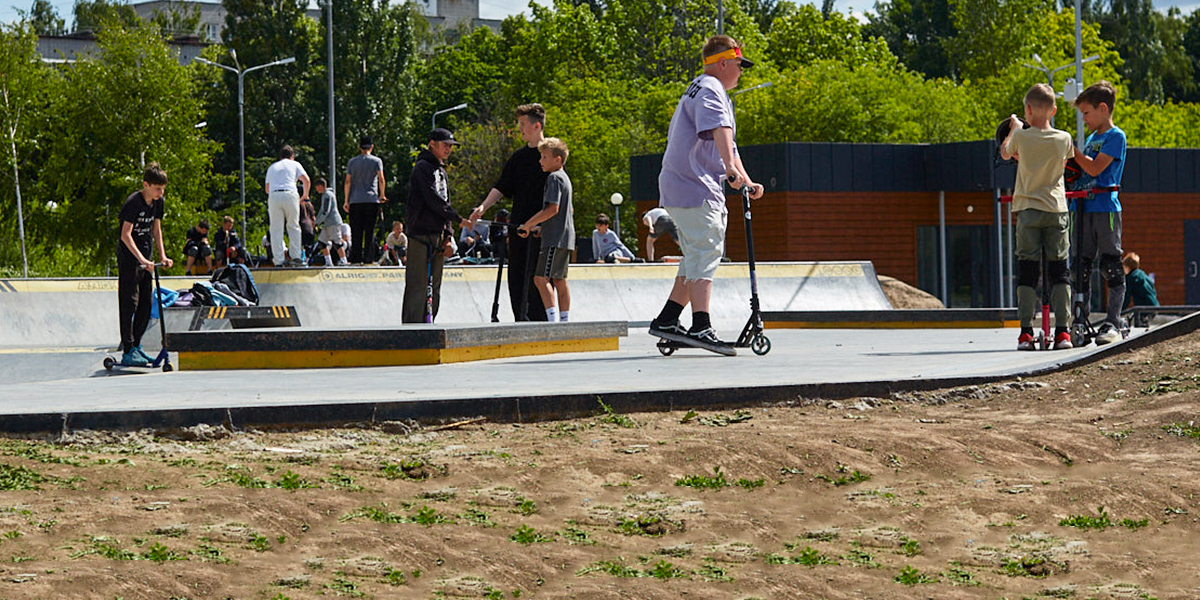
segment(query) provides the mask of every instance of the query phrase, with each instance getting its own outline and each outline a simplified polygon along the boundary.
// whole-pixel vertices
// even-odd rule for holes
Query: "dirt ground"
[[[845,401],[800,398],[728,412],[615,414],[598,407],[594,418],[526,424],[475,423],[438,431],[401,424],[267,433],[203,427],[174,432],[77,432],[54,440],[0,438],[0,528],[0,599],[314,599],[318,597],[425,598],[735,599],[1200,598],[1200,467],[1196,358],[1200,353],[1200,333],[1191,336],[1053,376],[966,388]]]
[[[895,309],[941,309],[945,307],[941,300],[931,294],[895,278],[884,275],[878,275],[877,278],[882,289]]]

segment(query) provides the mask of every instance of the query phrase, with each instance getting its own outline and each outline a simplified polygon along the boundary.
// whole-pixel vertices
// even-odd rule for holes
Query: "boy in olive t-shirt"
[[[1041,273],[1040,258],[1044,255],[1047,261],[1047,277],[1052,286],[1050,302],[1055,314],[1054,349],[1071,349],[1072,343],[1069,331],[1071,290],[1068,265],[1069,247],[1069,217],[1063,176],[1066,160],[1073,156],[1074,148],[1070,134],[1051,127],[1050,120],[1056,112],[1055,93],[1047,84],[1035,84],[1024,97],[1024,112],[1030,127],[1024,129],[1015,115],[1010,116],[1010,132],[1000,148],[1003,159],[1018,158],[1018,166],[1013,198],[1013,211],[1017,213],[1016,250],[1018,261],[1018,313],[1021,330],[1018,340],[1018,350],[1035,350],[1032,322],[1038,300],[1037,284]]]

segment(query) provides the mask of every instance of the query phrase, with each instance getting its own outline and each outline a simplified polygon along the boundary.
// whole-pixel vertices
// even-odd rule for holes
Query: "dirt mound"
[[[936,297],[918,288],[909,285],[897,279],[883,275],[877,275],[878,280],[885,294],[895,309],[940,309],[945,308],[944,304]]]
[[[704,411],[616,414],[598,408],[596,417],[534,424],[470,424],[456,430],[387,432],[369,427],[180,437],[174,432],[113,435],[81,432],[58,442],[0,437],[0,587],[4,600],[213,598],[313,600],[334,597],[368,598],[797,599],[1195,598],[1200,579],[1192,558],[1200,554],[1200,463],[1197,456],[1200,332],[1059,374],[1022,380],[842,401],[802,398],[725,413]]]

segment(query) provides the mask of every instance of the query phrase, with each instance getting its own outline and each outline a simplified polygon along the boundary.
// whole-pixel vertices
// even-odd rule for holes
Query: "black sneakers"
[[[650,334],[660,338],[687,344],[688,331],[679,324],[678,320],[671,323],[661,324],[656,319],[651,322],[649,329]]]
[[[720,340],[712,328],[707,328],[703,330],[695,332],[687,332],[688,344],[703,348],[713,352],[728,356],[736,356],[736,350],[732,344]]]

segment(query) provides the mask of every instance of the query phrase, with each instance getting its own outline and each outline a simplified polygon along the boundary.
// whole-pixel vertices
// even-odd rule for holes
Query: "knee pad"
[[[1048,262],[1048,279],[1052,285],[1065,284],[1070,284],[1070,271],[1066,260],[1056,260]]]
[[[1040,261],[1019,260],[1018,263],[1018,286],[1022,286],[1036,288],[1040,275]]]
[[[1100,272],[1110,289],[1118,287],[1124,284],[1124,272],[1120,257],[1115,255],[1103,254],[1100,258]]]

